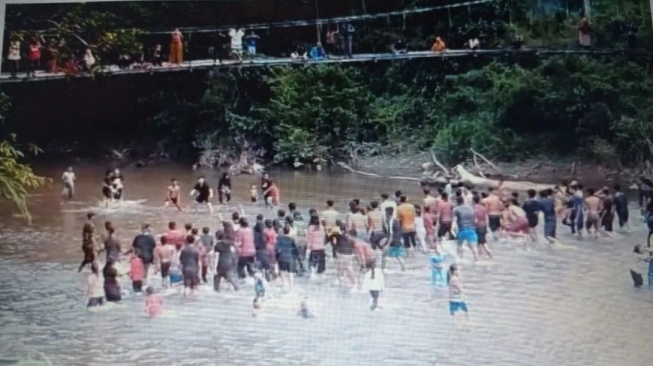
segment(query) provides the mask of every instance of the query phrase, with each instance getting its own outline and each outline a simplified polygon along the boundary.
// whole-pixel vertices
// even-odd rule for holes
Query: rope
[[[251,30],[255,29],[260,30],[275,28],[284,28],[319,25],[326,25],[332,23],[343,23],[361,20],[368,20],[393,16],[400,16],[400,15],[425,13],[434,11],[468,6],[495,2],[497,0],[473,0],[459,3],[428,7],[383,13],[359,15],[317,19],[290,21],[284,21],[264,23],[257,23],[241,26],[240,28]],[[185,33],[212,33],[231,29],[236,27],[234,24],[229,26],[215,27],[209,28],[193,27],[179,28],[180,32]],[[154,35],[159,34],[169,34],[171,30],[153,30],[151,31],[145,31],[144,34]],[[51,35],[49,30],[43,31],[28,31],[31,32],[38,32],[45,35]],[[120,29],[117,31],[126,31],[129,29]]]

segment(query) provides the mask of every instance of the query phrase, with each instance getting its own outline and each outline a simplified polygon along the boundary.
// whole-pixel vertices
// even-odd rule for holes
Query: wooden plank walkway
[[[120,69],[116,66],[109,66],[99,75],[106,76],[156,73],[228,68],[251,67],[273,67],[299,65],[332,64],[406,60],[436,58],[443,59],[454,57],[463,57],[484,56],[493,57],[527,55],[546,57],[545,56],[569,54],[576,55],[608,55],[653,58],[653,52],[638,52],[618,50],[575,50],[525,49],[521,50],[503,49],[489,49],[487,50],[449,50],[444,53],[436,53],[429,51],[419,51],[396,55],[391,53],[375,54],[357,54],[350,58],[334,57],[323,60],[295,60],[288,58],[261,58],[250,61],[246,60],[242,62],[232,61],[224,61],[220,64],[214,65],[213,60],[208,59],[187,61],[180,65],[172,65],[164,64],[164,66],[147,69]],[[12,78],[9,73],[0,73],[0,83],[14,83],[81,78],[88,78],[93,76],[89,73],[81,73],[73,75],[62,73],[51,73],[37,70],[35,77],[26,78],[24,72],[19,73],[17,78]]]

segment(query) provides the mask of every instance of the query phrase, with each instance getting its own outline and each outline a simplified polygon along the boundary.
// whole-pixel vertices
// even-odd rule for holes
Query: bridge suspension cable
[[[256,23],[238,26],[238,27],[248,29],[261,29],[284,28],[307,26],[324,25],[332,23],[341,23],[364,20],[368,20],[413,14],[432,12],[442,10],[496,2],[496,0],[471,0],[467,1],[443,5],[396,11],[372,14],[365,14],[327,18],[320,18],[303,20],[285,21],[270,22],[264,23]],[[191,27],[179,28],[180,32],[185,33],[211,33],[236,27],[238,25],[227,25],[218,27]],[[172,30],[153,30],[145,31],[144,34],[156,35],[157,34],[169,34]],[[45,35],[51,35],[52,30],[34,31]],[[125,31],[130,29],[119,29],[116,31]]]

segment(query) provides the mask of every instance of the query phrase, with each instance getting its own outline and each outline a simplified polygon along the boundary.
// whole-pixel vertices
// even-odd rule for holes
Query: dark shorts
[[[534,228],[537,227],[538,223],[538,218],[537,216],[527,215],[527,217],[528,223],[530,228]]]
[[[489,215],[488,217],[488,221],[489,227],[492,232],[496,232],[501,226],[501,216],[499,215]]]
[[[193,289],[197,287],[199,284],[199,276],[198,271],[184,271],[183,274],[183,279],[184,287]]]
[[[166,202],[169,202],[175,205],[177,205],[179,200],[178,196],[173,198],[168,198],[167,197]]]
[[[444,237],[447,234],[451,232],[452,224],[451,222],[446,223],[442,223],[442,221],[439,225],[438,232],[437,234],[438,238]]]
[[[385,234],[381,232],[371,232],[369,238],[372,249],[376,249],[379,245],[380,241],[385,237]]]
[[[112,198],[112,194],[111,189],[110,189],[107,187],[103,187],[102,189],[102,193],[103,195],[106,199],[110,199]]]
[[[166,262],[168,263],[161,263],[161,276],[164,278],[169,276],[169,274],[171,266],[171,262]]]
[[[487,244],[487,238],[486,240],[487,232],[487,227],[478,227],[477,226],[476,231],[478,242],[479,245]]]
[[[133,291],[136,293],[141,292],[142,292],[143,281],[133,281],[132,284]]]
[[[250,199],[252,203],[253,203],[257,202],[257,198],[255,197],[251,197]]]
[[[376,262],[373,258],[373,260],[367,261],[365,262],[364,267],[366,269],[371,269],[375,267]]]
[[[100,306],[104,304],[104,297],[94,297],[88,299],[87,307],[91,307]]]
[[[196,197],[195,201],[200,204],[204,204],[209,202],[209,198],[207,197],[201,196],[197,196],[199,197]]]
[[[278,268],[280,272],[287,272],[294,273],[295,271],[295,267],[294,263],[285,261],[286,260],[281,260],[277,262],[278,264]]]

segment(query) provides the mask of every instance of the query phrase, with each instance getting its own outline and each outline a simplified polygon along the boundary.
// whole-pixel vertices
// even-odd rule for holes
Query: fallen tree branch
[[[442,164],[439,161],[436,156],[434,149],[431,149],[430,154],[431,152],[431,157],[433,161],[433,163],[437,166],[444,172],[446,176],[451,176],[451,172]]]
[[[473,155],[473,161],[475,166],[477,170],[479,175],[483,178],[487,178],[484,174],[478,163],[477,156],[475,155]]]
[[[391,179],[396,180],[401,180],[418,182],[422,182],[422,179],[413,177],[397,176],[382,176],[378,174],[360,171],[354,169],[345,163],[343,162],[337,162],[337,164],[344,169],[356,174],[372,177],[379,178]]]
[[[503,175],[503,172],[493,163],[487,158],[481,154],[477,152],[472,148],[470,148],[470,150],[474,155],[479,157],[482,159],[495,170],[498,174]]]
[[[530,189],[535,189],[537,192],[545,189],[552,188],[553,184],[543,184],[526,181],[509,181],[501,179],[497,180],[482,178],[474,175],[468,171],[461,165],[458,165],[452,169],[461,177],[460,181],[464,184],[473,186],[479,188],[487,188],[491,187],[497,189],[501,188],[510,191],[526,191]]]
[[[543,164],[542,162],[538,162],[534,166],[533,165],[527,173],[523,178],[526,179],[532,175],[535,171],[535,170],[540,168]]]

